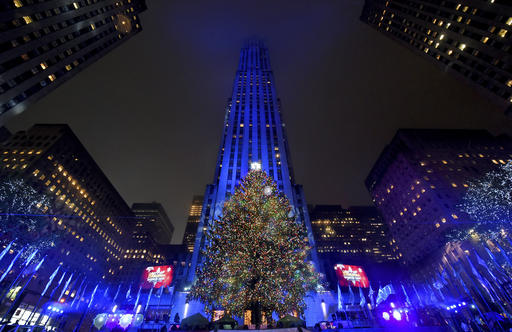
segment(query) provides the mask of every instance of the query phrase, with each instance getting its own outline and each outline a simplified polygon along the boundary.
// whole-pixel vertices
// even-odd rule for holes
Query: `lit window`
[[[79,8],[79,4],[75,2],[74,1],[73,5],[75,9],[78,9]]]
[[[56,78],[57,77],[53,74],[52,74],[47,77],[51,80],[49,81],[54,81]]]
[[[462,43],[459,45],[459,48],[460,50],[464,50],[466,48],[466,44]]]
[[[484,43],[488,43],[486,42],[490,39],[486,36],[481,39],[481,41]]]
[[[437,223],[435,224],[436,228],[439,228],[441,226],[439,225],[441,224]]]
[[[451,186],[455,188],[456,186],[457,188],[457,184],[455,183],[451,183]]]
[[[23,6],[22,1],[20,0],[14,0],[13,2],[16,8],[19,8]]]
[[[29,16],[23,16],[23,18],[26,24],[28,24],[32,23],[32,18]]]
[[[506,22],[506,24],[510,26],[511,24],[512,26],[512,17],[509,17]]]
[[[445,36],[444,34],[441,34],[439,37],[440,40],[443,40]]]
[[[505,37],[508,31],[504,29],[500,29],[499,33],[498,34],[499,36],[503,38],[504,37]]]

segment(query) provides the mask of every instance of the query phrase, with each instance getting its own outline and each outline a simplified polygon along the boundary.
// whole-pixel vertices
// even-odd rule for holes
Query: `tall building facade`
[[[381,280],[387,282],[391,279],[384,272],[387,266],[396,268],[400,259],[400,254],[392,241],[387,224],[385,224],[376,208],[372,206],[352,206],[346,209],[339,205],[317,205],[310,208],[309,212],[318,255],[330,286],[335,289],[337,282],[334,269],[335,265],[340,264],[354,265],[363,267],[372,281]]]
[[[156,202],[150,203],[136,203],[132,204],[132,210],[138,220],[139,228],[144,230],[142,232],[148,233],[152,236],[154,240],[161,244],[169,244],[171,243],[174,231],[174,227],[165,210],[161,204]]]
[[[27,106],[36,101],[134,35],[142,30],[138,15],[146,9],[145,0],[61,0],[45,1],[23,0],[7,0],[0,3],[0,72],[2,76],[0,82],[0,124],[8,117],[24,111]]]
[[[184,233],[182,242],[187,248],[188,252],[193,253],[194,251],[194,245],[199,223],[201,218],[201,214],[204,198],[204,196],[195,195],[193,198],[188,217],[186,227]]]
[[[430,59],[439,65],[443,70],[455,73],[459,77],[477,87],[489,97],[503,107],[508,116],[512,111],[512,2],[505,0],[459,1],[419,0],[366,0],[361,16],[361,20],[410,49]]]
[[[222,137],[213,182],[205,190],[203,207],[195,241],[192,265],[189,281],[193,282],[197,265],[201,263],[200,251],[206,245],[204,231],[218,219],[222,212],[223,203],[233,193],[241,178],[245,176],[252,166],[260,167],[276,181],[278,187],[289,199],[298,222],[303,223],[307,229],[309,242],[314,247],[314,241],[307,206],[301,186],[295,183],[288,151],[288,143],[279,100],[276,94],[273,74],[271,69],[268,49],[260,41],[250,41],[241,49],[239,63],[233,86],[232,95],[227,104],[225,111]],[[311,258],[318,268],[315,248],[311,253]]]
[[[1,165],[0,174],[3,178],[10,176],[20,176],[38,192],[47,194],[52,201],[53,209],[51,221],[62,235],[55,248],[50,248],[48,255],[47,264],[61,264],[71,271],[75,271],[89,276],[90,280],[112,279],[118,275],[123,267],[123,254],[128,245],[134,217],[129,207],[71,130],[67,125],[48,125],[36,125],[25,131],[18,132],[0,146]]]
[[[451,229],[467,227],[473,221],[459,207],[469,182],[482,176],[499,165],[503,165],[512,159],[512,139],[505,136],[494,136],[483,130],[449,130],[401,129],[381,154],[366,180],[366,185],[377,208],[390,228],[393,243],[397,245],[403,256],[404,261],[412,271],[421,270],[426,261],[435,260],[446,242],[445,233]]]

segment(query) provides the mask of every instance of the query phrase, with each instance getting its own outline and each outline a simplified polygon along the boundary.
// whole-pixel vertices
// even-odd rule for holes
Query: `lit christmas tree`
[[[0,183],[0,227],[2,231],[0,239],[5,240],[15,240],[16,244],[22,246],[27,244],[32,247],[43,248],[53,247],[58,236],[56,227],[52,227],[51,221],[47,214],[49,214],[51,206],[49,196],[39,193],[21,178],[4,178]]]
[[[460,208],[470,216],[474,223],[470,225],[470,231],[465,231],[457,233],[459,239],[467,238],[473,234],[493,237],[497,236],[510,228],[510,221],[512,221],[512,163],[507,163],[487,173],[482,177],[470,183],[466,193],[463,197]]]
[[[198,278],[189,295],[189,299],[198,300],[205,304],[208,312],[221,308],[241,318],[245,310],[252,310],[252,323],[260,326],[263,312],[267,318],[274,312],[281,316],[292,312],[303,313],[306,307],[304,299],[307,292],[315,289],[319,281],[319,275],[308,260],[309,248],[305,228],[296,222],[289,202],[285,195],[279,192],[273,180],[262,171],[253,170],[248,173],[229,200],[225,202],[222,217],[214,223],[206,233],[208,245],[203,253],[205,260],[197,272]]]

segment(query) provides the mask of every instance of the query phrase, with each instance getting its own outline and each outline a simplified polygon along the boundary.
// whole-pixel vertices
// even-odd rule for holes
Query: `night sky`
[[[371,203],[363,181],[385,145],[389,142],[398,128],[483,128],[495,133],[510,132],[510,122],[499,109],[468,85],[441,70],[428,60],[408,50],[360,21],[363,0],[315,1],[220,1],[202,0],[186,1],[148,0],[148,10],[141,15],[143,31],[85,70],[7,124],[11,131],[23,130],[35,123],[68,123],[120,193],[128,203],[154,201],[162,202],[176,228],[173,243],[180,243],[192,195],[203,194],[206,184],[212,181],[227,99],[230,95],[241,46],[247,37],[258,37],[265,41],[269,49],[284,119],[287,127],[291,155],[297,182],[304,185],[306,198],[310,204],[341,204],[345,206]]]

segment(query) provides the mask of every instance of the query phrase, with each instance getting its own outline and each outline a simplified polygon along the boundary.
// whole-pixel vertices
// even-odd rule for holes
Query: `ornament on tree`
[[[197,279],[188,296],[188,300],[198,300],[205,304],[207,312],[222,308],[235,316],[242,317],[245,310],[249,309],[253,311],[254,324],[260,325],[263,312],[267,318],[276,312],[280,317],[294,311],[302,314],[306,306],[304,299],[307,292],[315,290],[319,282],[319,275],[308,260],[309,247],[305,227],[289,214],[293,209],[285,195],[279,192],[271,177],[261,170],[253,169],[248,173],[229,200],[225,202],[222,214],[206,232],[207,246],[203,252],[204,263],[197,271]]]
[[[272,194],[272,187],[268,186],[264,188],[264,193],[267,197],[268,196]]]

